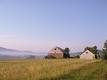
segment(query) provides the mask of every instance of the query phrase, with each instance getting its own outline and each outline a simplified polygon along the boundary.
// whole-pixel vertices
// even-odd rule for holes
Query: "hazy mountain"
[[[2,47],[0,47],[0,59],[14,59],[19,58],[17,59],[22,58],[41,58],[47,54],[44,52],[38,52],[26,51],[22,51],[13,49],[9,49]]]
[[[70,56],[73,57],[78,56],[83,52],[73,52],[75,53],[70,53]]]

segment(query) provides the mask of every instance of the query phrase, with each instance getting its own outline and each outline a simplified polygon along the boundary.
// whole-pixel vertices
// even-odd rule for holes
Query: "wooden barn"
[[[94,55],[91,51],[87,50],[80,55],[80,59],[91,59],[89,60],[95,59],[95,53]]]
[[[56,48],[51,49],[48,54],[48,56],[51,56],[57,58],[63,58],[64,54],[64,50],[63,49],[59,47],[54,47]]]

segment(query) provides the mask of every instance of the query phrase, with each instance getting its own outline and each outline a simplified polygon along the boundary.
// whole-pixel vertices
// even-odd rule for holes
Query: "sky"
[[[107,39],[107,0],[0,0],[0,46],[3,47],[14,49],[24,50],[28,50],[38,52],[47,52],[52,48],[56,46],[63,47],[61,48],[69,47],[71,50],[71,52],[75,52],[82,51],[87,46],[94,46],[94,45],[98,46],[98,49],[102,49],[104,41]]]

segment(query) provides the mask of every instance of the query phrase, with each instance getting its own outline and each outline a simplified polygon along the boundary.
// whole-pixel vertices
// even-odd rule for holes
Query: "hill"
[[[38,52],[26,51],[22,51],[13,49],[9,49],[2,47],[0,47],[0,59],[20,59],[31,58],[31,55],[33,59],[34,57],[37,58],[43,58],[43,57],[45,53]]]

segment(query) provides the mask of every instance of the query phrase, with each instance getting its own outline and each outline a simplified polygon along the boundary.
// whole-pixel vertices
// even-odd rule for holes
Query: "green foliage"
[[[103,57],[106,61],[107,59],[107,51],[103,50],[103,53],[104,57]]]
[[[86,46],[85,51],[88,50],[95,54],[97,54],[97,46],[92,46],[94,47],[87,47]]]
[[[104,49],[106,49],[107,51],[107,39],[106,42],[104,44]]]
[[[70,53],[70,49],[69,48],[65,48],[64,51],[64,58],[70,58],[70,54],[68,53]]]
[[[106,59],[107,61],[107,39],[106,42],[105,41],[103,51],[104,59]]]

